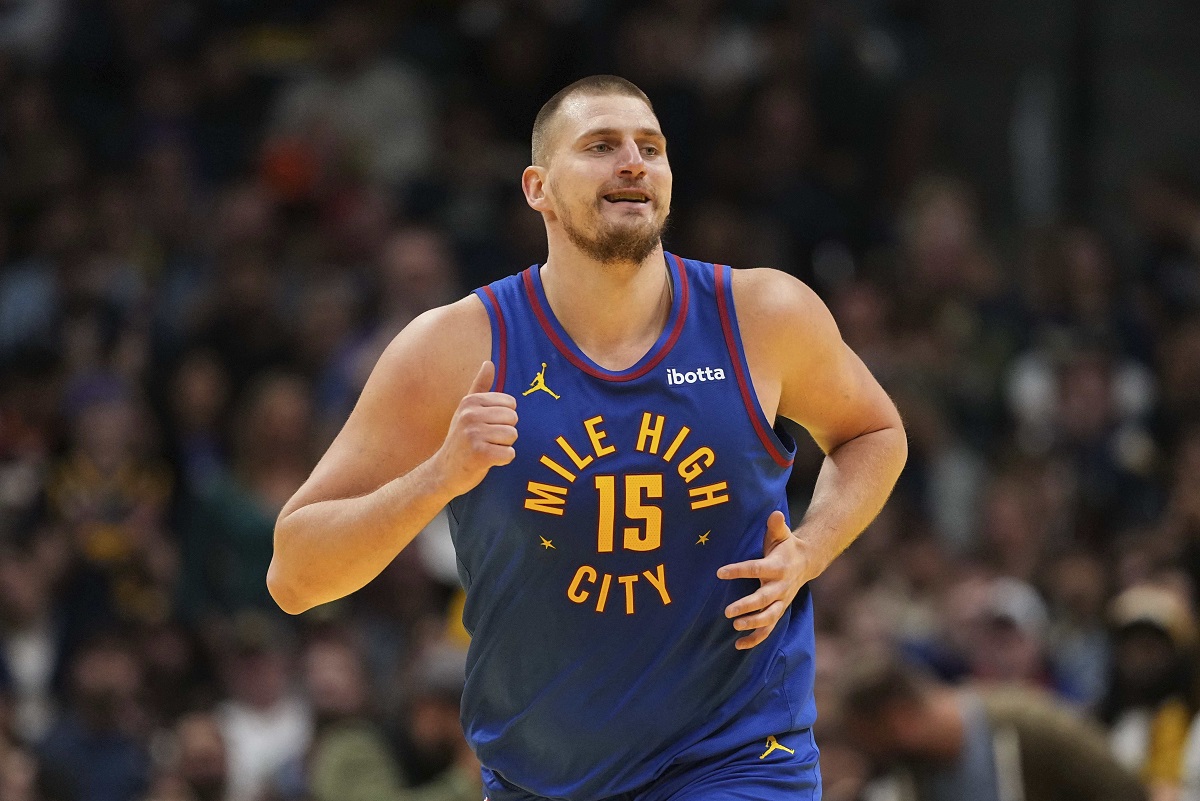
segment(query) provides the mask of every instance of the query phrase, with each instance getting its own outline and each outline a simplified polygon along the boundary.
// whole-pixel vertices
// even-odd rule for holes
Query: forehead
[[[631,131],[648,128],[661,131],[657,118],[646,103],[639,98],[622,95],[601,95],[595,96],[577,95],[567,99],[560,107],[556,122],[556,133],[562,137],[560,141],[568,143],[590,130],[605,128],[621,131]]]

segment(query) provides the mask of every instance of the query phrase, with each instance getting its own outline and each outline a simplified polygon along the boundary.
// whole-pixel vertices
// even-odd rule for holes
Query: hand
[[[794,535],[787,525],[782,511],[774,511],[768,519],[764,539],[764,558],[722,566],[716,574],[722,579],[752,578],[760,580],[761,586],[757,591],[729,605],[725,611],[726,617],[734,619],[734,629],[752,632],[737,640],[734,646],[740,650],[750,649],[767,639],[803,584],[809,580],[809,561],[803,541]]]
[[[435,456],[445,485],[456,497],[469,491],[480,483],[492,467],[507,465],[516,457],[513,445],[517,438],[516,398],[504,393],[487,391],[493,381],[495,369],[492,361],[484,361],[465,397],[460,401],[443,444]]]

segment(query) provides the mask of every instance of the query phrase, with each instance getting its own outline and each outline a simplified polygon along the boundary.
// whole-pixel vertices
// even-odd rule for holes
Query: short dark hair
[[[561,105],[570,97],[577,94],[592,96],[615,94],[632,97],[643,100],[653,113],[653,106],[647,95],[633,83],[619,76],[603,74],[589,76],[576,81],[557,92],[542,106],[535,118],[532,134],[532,163],[542,167],[546,163],[549,127]]]

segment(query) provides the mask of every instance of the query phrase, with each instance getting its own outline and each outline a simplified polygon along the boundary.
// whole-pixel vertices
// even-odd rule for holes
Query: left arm
[[[844,343],[829,310],[810,288],[792,277],[774,270],[733,271],[733,290],[738,320],[755,390],[769,419],[780,414],[805,428],[826,455],[807,512],[795,531],[789,531],[780,512],[773,513],[766,523],[763,558],[721,567],[717,574],[721,579],[758,578],[760,589],[725,609],[736,629],[751,632],[737,641],[738,649],[751,648],[765,640],[802,586],[816,577],[865,529],[883,507],[907,458],[907,439],[896,407],[857,355]]]

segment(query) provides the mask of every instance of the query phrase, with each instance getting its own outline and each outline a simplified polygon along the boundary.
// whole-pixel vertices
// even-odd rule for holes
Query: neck
[[[605,369],[620,370],[633,365],[649,350],[662,332],[668,320],[672,303],[672,287],[661,244],[641,263],[606,264],[597,262],[574,249],[553,249],[540,274],[548,301],[556,317],[576,345]]]

